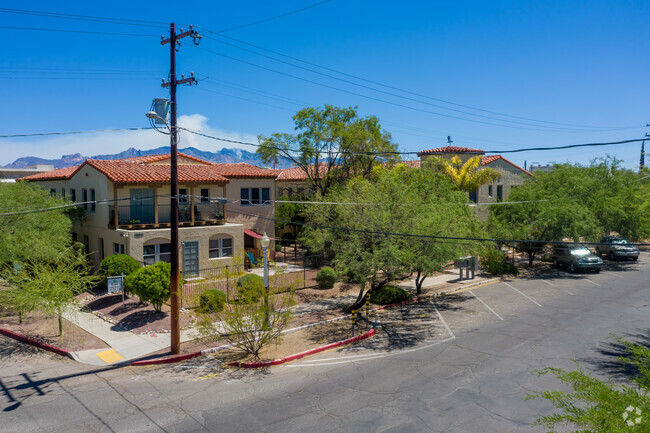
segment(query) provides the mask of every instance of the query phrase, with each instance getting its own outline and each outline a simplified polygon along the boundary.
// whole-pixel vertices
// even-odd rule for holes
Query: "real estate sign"
[[[108,294],[114,293],[123,292],[123,276],[116,276],[112,277],[107,277],[107,282]]]

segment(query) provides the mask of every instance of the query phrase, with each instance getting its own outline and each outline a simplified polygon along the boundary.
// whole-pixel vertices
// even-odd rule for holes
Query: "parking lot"
[[[549,309],[571,305],[579,312],[582,297],[599,297],[602,289],[616,290],[616,286],[633,273],[639,272],[643,266],[647,266],[648,254],[644,252],[638,261],[605,261],[602,273],[580,273],[574,274],[563,268],[558,269],[548,268],[534,274],[469,288],[434,299],[375,312],[370,315],[370,322],[376,326],[377,332],[374,337],[352,346],[286,365],[285,368],[303,368],[355,362],[392,356],[400,352],[420,350],[449,342],[455,339],[456,335],[483,328],[494,322],[517,322],[517,328],[525,330],[525,321],[518,319],[535,316],[538,309]],[[365,330],[369,325],[363,321],[358,328]],[[517,333],[516,328],[512,328],[512,332]]]

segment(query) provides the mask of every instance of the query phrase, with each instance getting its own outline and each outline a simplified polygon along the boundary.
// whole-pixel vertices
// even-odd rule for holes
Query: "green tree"
[[[555,390],[531,393],[526,399],[542,398],[549,401],[559,412],[555,414],[541,417],[536,421],[536,425],[543,425],[552,432],[556,426],[564,425],[581,432],[598,433],[612,433],[645,432],[650,431],[650,349],[644,346],[617,339],[627,350],[630,356],[619,358],[620,362],[634,367],[638,374],[620,385],[594,377],[582,369],[579,362],[577,370],[566,370],[558,368],[546,368],[536,373],[542,375],[551,374],[572,390],[568,392]]]
[[[6,266],[11,263],[34,262],[38,261],[45,262],[54,260],[70,245],[71,239],[70,233],[71,221],[63,209],[54,209],[49,211],[0,216],[0,266]],[[38,186],[24,182],[15,183],[0,183],[0,213],[8,213],[44,209],[69,204],[67,201],[54,197]]]
[[[66,249],[47,262],[26,262],[18,273],[7,274],[7,280],[12,287],[9,291],[13,291],[14,296],[10,297],[9,301],[17,302],[14,307],[42,311],[48,314],[56,314],[58,318],[59,334],[63,335],[62,319],[63,313],[76,302],[75,296],[94,286],[101,278],[90,274],[90,269],[85,256],[78,251]]]
[[[286,227],[289,227],[293,239],[297,239],[305,219],[304,218],[304,205],[300,203],[280,202],[275,205],[276,230],[280,230]],[[283,201],[290,201],[293,199],[287,196],[282,196],[277,199]]]
[[[427,160],[429,166],[440,167],[452,180],[457,187],[462,191],[471,192],[475,191],[479,186],[493,182],[499,179],[502,175],[497,171],[488,167],[481,167],[481,156],[472,157],[463,163],[459,157],[455,156],[450,159],[442,158],[431,158]]]
[[[256,152],[265,163],[277,163],[281,157],[303,169],[313,190],[323,197],[333,185],[338,185],[353,176],[369,176],[374,166],[384,161],[391,161],[397,158],[389,153],[397,150],[397,145],[391,142],[391,135],[382,129],[376,116],[359,117],[355,107],[342,108],[329,105],[319,108],[306,108],[299,111],[293,118],[297,134],[275,133],[268,137],[258,135],[258,140],[261,145]],[[376,152],[387,152],[382,155]]]
[[[170,281],[171,267],[169,263],[163,262],[158,262],[153,265],[143,267],[139,269],[125,278],[125,284],[129,291],[136,294],[142,302],[151,303],[156,311],[161,311],[162,304],[168,300],[170,296]],[[179,285],[182,285],[182,277]]]
[[[390,235],[385,233],[407,233],[419,235],[446,236],[456,237],[475,233],[479,225],[474,215],[466,204],[465,195],[456,190],[447,176],[430,170],[410,169],[404,165],[399,165],[391,171],[382,167],[376,167],[370,179],[355,177],[339,190],[332,191],[324,198],[325,202],[354,203],[345,205],[313,204],[307,209],[308,221],[318,227],[306,227],[301,238],[314,252],[328,250],[334,255],[333,264],[339,273],[361,287],[356,301],[350,308],[358,309],[364,301],[366,290],[372,293],[391,281],[417,273],[418,291],[425,277],[442,268],[447,261],[470,251],[474,247],[449,240],[433,239]]]
[[[267,346],[281,343],[283,333],[293,316],[292,308],[295,304],[293,290],[279,289],[273,289],[267,294],[264,286],[252,285],[246,291],[238,293],[239,300],[230,304],[220,312],[215,309],[200,311],[197,322],[197,328],[204,337],[214,340],[224,339],[234,346],[259,360],[260,351]]]

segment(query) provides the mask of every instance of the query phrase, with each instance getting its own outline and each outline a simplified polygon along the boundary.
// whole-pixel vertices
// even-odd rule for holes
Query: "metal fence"
[[[180,300],[182,308],[194,308],[199,306],[200,295],[209,289],[218,289],[224,292],[228,301],[237,299],[237,282],[240,277],[248,273],[255,273],[263,277],[263,267],[248,269],[243,265],[229,265],[231,266],[215,267],[199,270],[198,275],[186,278],[182,286]],[[319,269],[329,263],[325,255],[312,255],[310,256],[303,256],[290,264],[281,263],[270,267],[269,285],[270,289],[279,291],[295,289],[296,290],[309,288],[317,286],[316,275]]]

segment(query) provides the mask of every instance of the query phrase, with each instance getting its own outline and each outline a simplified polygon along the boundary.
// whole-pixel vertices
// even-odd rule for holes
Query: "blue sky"
[[[168,96],[159,84],[168,74],[169,49],[160,45],[160,35],[168,34],[168,23],[194,24],[204,36],[199,48],[183,45],[178,55],[178,73],[196,73],[200,85],[178,89],[180,123],[225,138],[254,142],[256,135],[293,131],[292,115],[303,106],[357,106],[361,115],[376,115],[403,152],[444,146],[449,135],[454,145],[491,150],[503,150],[641,138],[649,131],[647,108],[650,31],[646,22],[650,12],[650,1],[457,1],[405,2],[331,0],[294,14],[248,26],[253,23],[313,5],[317,0],[274,2],[84,2],[4,1],[1,10],[2,26],[33,28],[29,30],[0,28],[4,41],[0,69],[0,87],[4,102],[0,107],[0,135],[62,131],[80,131],[149,126],[144,115],[154,97]],[[87,155],[118,152],[131,147],[146,149],[168,144],[167,137],[150,131],[1,139],[0,166],[23,156],[57,157],[78,152]],[[629,168],[638,167],[640,143],[626,145],[556,151],[503,154],[516,163],[589,162],[592,158],[614,154]],[[135,20],[130,25],[7,12],[12,9]],[[235,146],[184,134],[179,147],[192,145],[206,151]],[[136,34],[132,36],[46,31],[40,29]],[[316,73],[255,54],[261,53],[321,73]]]

